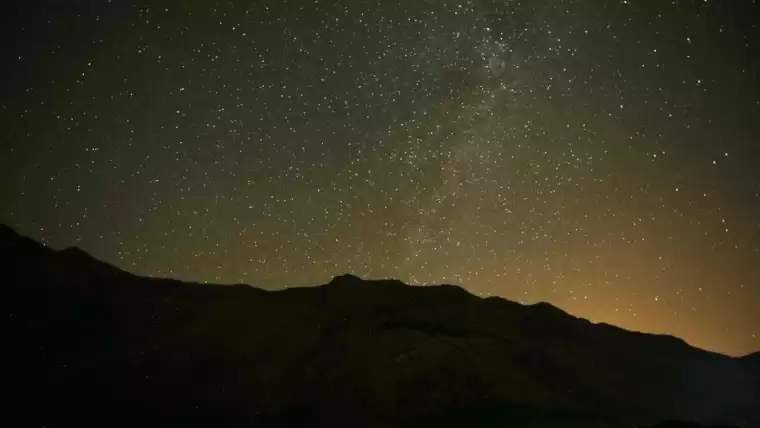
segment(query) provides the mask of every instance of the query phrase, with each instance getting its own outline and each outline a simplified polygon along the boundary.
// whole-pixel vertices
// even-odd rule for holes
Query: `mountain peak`
[[[335,277],[326,285],[331,286],[356,287],[375,286],[408,286],[403,281],[396,279],[365,279],[355,275],[346,273]]]
[[[11,227],[4,224],[0,224],[0,245],[4,246],[10,243],[21,239],[21,236]]]
[[[68,247],[61,251],[61,253],[66,255],[69,257],[73,257],[77,258],[90,260],[95,259],[91,255],[79,247],[75,246],[70,246],[72,247]]]
[[[552,305],[552,304],[545,301],[540,301],[530,305],[530,306],[539,310],[546,311],[555,311],[559,312],[566,313],[566,312],[556,306]]]
[[[48,250],[47,246],[39,243],[27,237],[20,235],[11,227],[0,223],[0,250],[13,253],[19,257],[23,257],[21,253],[25,254],[29,252],[35,253],[40,251],[44,251]]]
[[[357,276],[350,274],[346,273],[341,275],[336,276],[328,283],[331,285],[357,284],[365,282],[365,280]]]

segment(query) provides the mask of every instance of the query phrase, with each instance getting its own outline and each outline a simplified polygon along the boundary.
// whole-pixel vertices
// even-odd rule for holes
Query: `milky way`
[[[698,346],[736,355],[760,349],[760,31],[751,17],[760,15],[756,1],[374,1],[308,1],[134,2],[107,0],[65,2],[36,0],[8,6],[2,24],[0,221],[55,248],[74,245],[133,273],[219,283],[246,283],[266,288],[319,284],[347,271],[367,278],[397,278],[414,284],[455,283],[481,296],[496,295],[526,303],[549,301],[575,315],[638,330],[677,335]]]

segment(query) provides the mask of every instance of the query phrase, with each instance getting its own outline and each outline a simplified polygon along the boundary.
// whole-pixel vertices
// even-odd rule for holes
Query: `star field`
[[[418,284],[455,283],[480,296],[495,295],[527,303],[546,300],[575,315],[638,330],[676,335],[697,346],[738,356],[760,348],[760,32],[750,16],[760,16],[757,1],[462,0],[458,1],[295,0],[195,2],[98,0],[63,2],[38,0],[9,5],[2,23],[0,221],[56,248],[77,245],[101,259],[138,274],[220,283],[246,283],[267,288],[319,284],[345,272],[371,278],[391,277]]]

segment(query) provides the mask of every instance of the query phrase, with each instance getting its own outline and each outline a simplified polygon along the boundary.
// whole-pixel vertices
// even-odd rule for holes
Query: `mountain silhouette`
[[[760,427],[760,354],[734,358],[694,348],[674,337],[633,332],[571,316],[546,302],[527,306],[496,297],[480,298],[455,285],[410,286],[396,280],[366,280],[350,275],[338,276],[324,286],[267,291],[245,285],[221,286],[139,277],[100,261],[75,247],[57,252],[0,225],[0,260],[3,278],[4,380],[8,420],[31,426],[288,426],[439,427],[443,426],[526,427],[696,427],[693,423]]]

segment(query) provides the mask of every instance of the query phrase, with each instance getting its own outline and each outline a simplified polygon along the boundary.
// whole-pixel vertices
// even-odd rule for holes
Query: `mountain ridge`
[[[400,280],[392,278],[372,279],[366,279],[349,273],[345,273],[334,277],[324,285],[295,286],[277,290],[267,290],[251,284],[239,283],[230,285],[226,284],[204,283],[204,285],[215,287],[245,287],[275,293],[290,289],[309,288],[324,286],[374,284],[390,284],[408,287],[450,287],[468,294],[473,297],[483,299],[492,299],[526,307],[545,308],[558,311],[570,317],[586,320],[591,324],[610,327],[632,333],[650,336],[669,338],[677,340],[690,347],[698,350],[732,358],[739,358],[760,357],[760,350],[743,356],[734,357],[720,352],[700,348],[691,344],[679,337],[670,334],[646,332],[629,329],[604,322],[595,322],[573,315],[561,308],[545,301],[540,301],[529,304],[524,304],[499,296],[480,297],[471,293],[460,285],[452,284],[431,284],[419,285],[407,284]],[[133,274],[107,262],[97,259],[88,252],[77,246],[70,246],[56,252],[81,262],[90,262],[119,273],[125,275],[158,281],[179,281],[169,278],[147,277]],[[39,245],[34,241],[17,233],[12,227],[0,223],[0,242],[8,241],[8,238],[22,240],[35,245]]]
[[[92,400],[111,410],[136,401],[134,415],[139,420],[194,421],[210,420],[219,425],[239,425],[241,421],[259,425],[332,424],[366,419],[370,426],[411,426],[460,417],[529,420],[528,426],[552,425],[552,417],[576,421],[567,426],[625,426],[674,419],[759,427],[760,416],[751,404],[758,402],[760,377],[752,364],[737,365],[735,358],[696,348],[675,337],[636,332],[575,317],[548,303],[524,305],[501,298],[480,298],[455,285],[409,286],[398,280],[365,280],[352,275],[340,275],[323,286],[267,291],[247,285],[218,286],[136,276],[96,259],[80,249],[53,251],[0,225],[0,252],[12,293],[8,309],[18,365],[41,373],[33,383],[52,394],[44,400],[65,422],[80,421],[81,400]],[[53,399],[71,391],[77,392],[62,405]],[[167,408],[154,409],[166,397],[176,396]],[[103,377],[119,388],[102,388]],[[757,358],[752,354],[737,360],[750,361]]]

